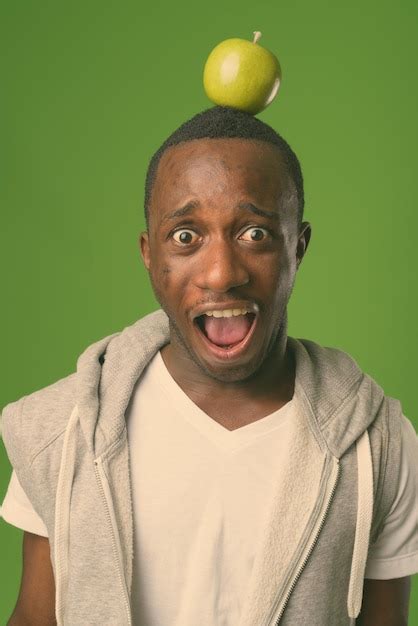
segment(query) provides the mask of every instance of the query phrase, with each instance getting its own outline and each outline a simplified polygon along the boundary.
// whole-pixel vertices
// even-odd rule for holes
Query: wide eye
[[[241,240],[242,238],[247,241],[253,241],[255,242],[262,241],[270,235],[269,230],[259,227],[249,227],[240,237]],[[245,233],[249,235],[248,237],[244,237]]]
[[[197,235],[196,234],[193,230],[189,229],[180,229],[176,231],[175,231],[172,236],[177,243],[184,244],[188,244],[193,243],[193,235]]]

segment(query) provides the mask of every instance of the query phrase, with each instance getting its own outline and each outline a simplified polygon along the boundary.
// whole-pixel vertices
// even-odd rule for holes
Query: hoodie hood
[[[120,332],[112,334],[88,346],[77,359],[77,404],[79,409],[80,423],[88,448],[97,457],[120,435],[125,426],[125,412],[135,384],[143,370],[159,349],[169,342],[169,324],[167,315],[160,309],[140,319]],[[322,436],[321,447],[327,446],[338,459],[371,424],[384,398],[383,390],[368,376],[364,374],[355,361],[345,352],[332,348],[322,347],[312,341],[288,337],[288,345],[293,351],[296,361],[295,395],[300,397],[314,420]]]
[[[77,430],[81,429],[87,448],[95,460],[105,453],[126,431],[125,415],[135,384],[145,367],[160,348],[169,342],[169,323],[166,314],[160,309],[140,319],[133,324],[92,344],[77,359],[77,400],[66,428],[62,452],[57,489],[55,518],[56,538],[55,562],[56,576],[56,612],[59,625],[63,610],[68,572],[69,527],[71,495],[74,476],[77,442]],[[296,366],[295,395],[309,422],[310,430],[323,453],[334,457],[336,463],[352,445],[356,444],[358,472],[357,521],[347,605],[349,617],[355,619],[360,612],[373,509],[373,480],[372,461],[367,430],[374,420],[384,400],[383,390],[363,372],[349,355],[333,348],[324,348],[313,342],[289,337],[288,344],[295,356]],[[132,569],[128,568],[126,574],[126,585],[130,590]],[[127,553],[132,555],[132,546],[127,546]]]

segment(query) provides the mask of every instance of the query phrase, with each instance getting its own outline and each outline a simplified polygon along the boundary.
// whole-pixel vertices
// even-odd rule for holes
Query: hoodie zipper
[[[101,458],[94,459],[95,471],[99,486],[102,499],[105,505],[105,508],[111,531],[113,553],[116,563],[123,594],[127,617],[129,626],[132,626],[132,622],[129,599],[125,578],[123,576],[121,567],[122,557],[120,549],[115,539],[115,534],[116,522],[112,513],[111,505],[109,503],[111,499],[108,483],[103,467],[103,462]]]
[[[311,554],[316,543],[324,523],[334,496],[338,480],[340,468],[339,459],[335,458],[336,464],[331,471],[334,472],[332,488],[327,502],[315,534],[309,547],[308,551],[298,569],[279,608],[279,612],[275,614],[274,618],[269,619],[270,626],[278,626],[289,599],[298,580]]]

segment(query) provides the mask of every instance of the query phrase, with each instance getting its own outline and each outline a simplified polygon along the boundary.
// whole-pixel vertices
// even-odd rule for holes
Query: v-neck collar
[[[171,375],[165,364],[160,351],[158,351],[152,364],[153,373],[158,381],[158,388],[164,392],[175,412],[179,414],[203,435],[226,452],[232,452],[248,444],[278,428],[284,426],[293,413],[294,407],[294,399],[290,400],[281,408],[253,422],[233,430],[229,430],[220,424],[193,402]]]

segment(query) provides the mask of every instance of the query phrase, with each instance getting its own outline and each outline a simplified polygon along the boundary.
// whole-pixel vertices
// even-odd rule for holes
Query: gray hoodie
[[[291,442],[291,461],[279,479],[242,607],[241,626],[351,626],[361,609],[364,573],[370,543],[375,542],[396,495],[400,465],[402,408],[399,401],[385,396],[379,385],[363,372],[349,355],[337,349],[322,347],[310,340],[287,338],[296,360],[295,396],[301,417]],[[130,461],[125,414],[135,383],[156,352],[169,341],[168,317],[161,309],[88,346],[77,360],[77,371],[4,407],[2,414],[2,435],[9,459],[26,494],[48,530],[56,590],[56,615],[58,626],[126,626],[132,624],[131,595],[133,564],[133,515]]]

